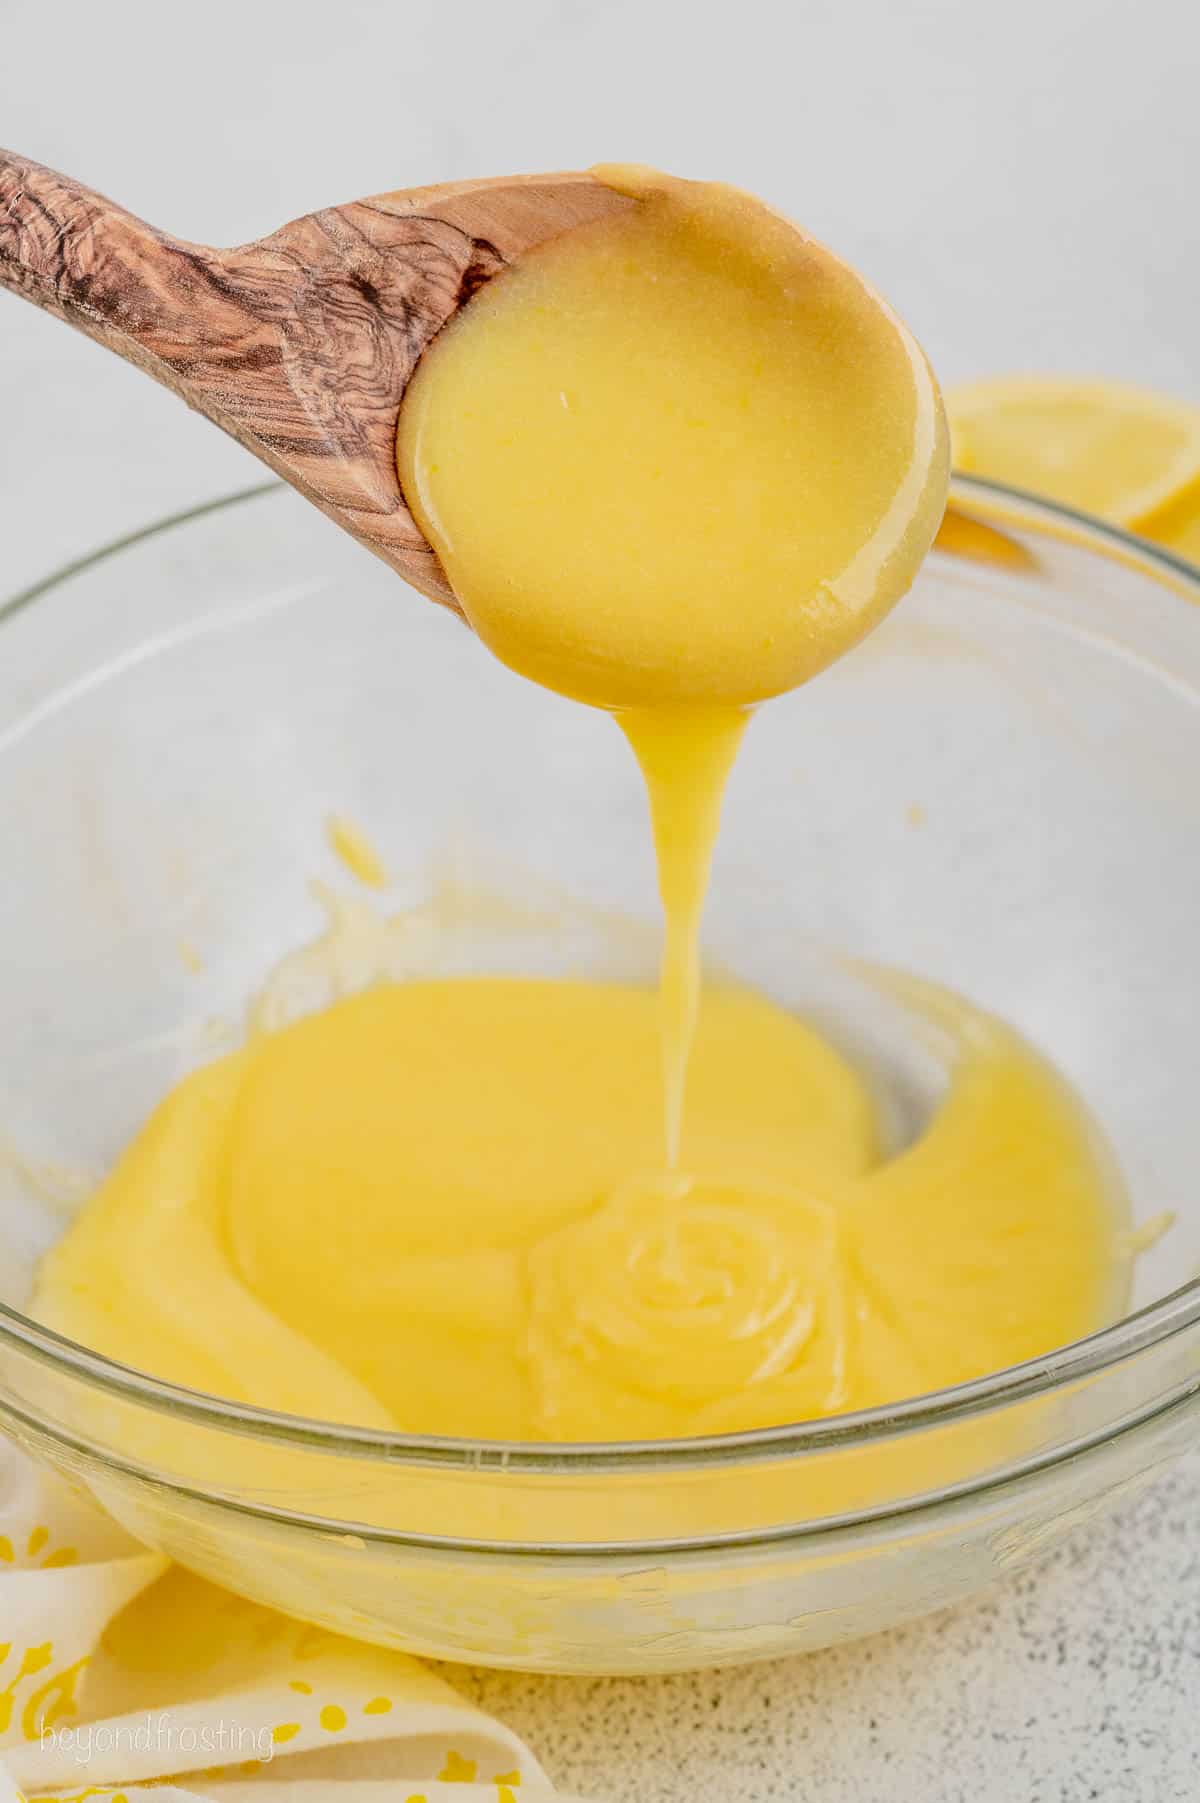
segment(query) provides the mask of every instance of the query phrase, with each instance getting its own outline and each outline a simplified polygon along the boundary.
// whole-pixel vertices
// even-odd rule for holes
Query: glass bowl
[[[961,479],[944,536],[912,595],[870,641],[803,692],[762,710],[734,778],[705,930],[709,959],[794,1006],[815,1011],[878,1069],[902,1131],[916,1131],[931,1081],[896,1023],[873,1012],[847,958],[901,967],[1005,1016],[1054,1060],[1101,1119],[1122,1164],[1135,1221],[1175,1209],[1175,1229],[1139,1263],[1131,1314],[1086,1340],[978,1382],[869,1413],[710,1440],[564,1447],[426,1440],[259,1412],[169,1386],[56,1337],[23,1315],[33,1265],[75,1203],[174,1080],[232,1038],[265,974],[321,930],[310,879],[352,892],[323,837],[331,812],[360,822],[397,878],[390,909],[413,908],[449,867],[512,901],[504,931],[461,928],[446,956],[458,966],[652,968],[657,918],[649,837],[636,769],[610,720],[527,686],[492,660],[454,618],[415,596],[290,491],[269,484],[166,522],[62,571],[0,609],[0,831],[11,873],[0,894],[5,962],[0,1121],[11,1154],[0,1175],[0,1424],[24,1447],[79,1482],[135,1534],[220,1584],[336,1631],[441,1658],[564,1673],[653,1672],[741,1661],[846,1639],[954,1601],[1029,1559],[1190,1444],[1200,1423],[1200,1110],[1196,1105],[1195,981],[1200,882],[1200,575],[1149,546],[1013,492]]]

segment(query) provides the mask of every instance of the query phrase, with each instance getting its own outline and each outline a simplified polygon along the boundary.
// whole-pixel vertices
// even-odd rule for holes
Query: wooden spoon
[[[435,335],[484,282],[544,240],[634,204],[584,173],[477,180],[384,194],[304,216],[256,243],[222,251],[173,239],[68,178],[0,148],[0,285],[33,301],[145,370],[227,431],[428,597],[458,609],[441,566],[406,507],[395,467],[395,437],[401,397],[420,356]]]

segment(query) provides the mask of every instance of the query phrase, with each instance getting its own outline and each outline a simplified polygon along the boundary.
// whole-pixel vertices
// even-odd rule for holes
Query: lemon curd
[[[142,1369],[221,1396],[332,1420],[503,1439],[660,1437],[761,1426],[880,1403],[998,1369],[1091,1327],[1121,1301],[1116,1212],[1104,1155],[1085,1113],[1051,1070],[1004,1025],[931,991],[925,1002],[955,1029],[960,1050],[947,1093],[919,1139],[890,1157],[862,1075],[806,1025],[760,996],[724,987],[707,992],[692,1054],[679,1177],[663,1173],[657,1013],[652,992],[614,984],[498,978],[416,980],[372,987],[192,1074],[160,1107],[43,1268],[37,1311],[49,1325]]]
[[[890,1144],[864,1075],[810,1027],[765,998],[725,985],[700,993],[699,928],[725,782],[754,706],[813,677],[857,642],[907,590],[943,514],[947,435],[936,383],[908,330],[857,275],[770,210],[734,190],[615,168],[597,172],[636,204],[546,245],[482,289],[422,359],[401,411],[397,461],[405,494],[479,637],[521,675],[611,713],[635,752],[648,790],[666,924],[661,990],[570,980],[420,977],[373,986],[193,1074],[163,1103],[42,1270],[35,1311],[58,1330],[151,1372],[223,1396],[330,1419],[440,1434],[563,1441],[676,1436],[761,1426],[883,1403],[1010,1365],[1090,1330],[1123,1303],[1118,1188],[1096,1129],[1053,1071],[1004,1024],[938,991],[908,984],[908,999],[954,1041],[948,1088],[912,1145]],[[382,881],[378,863],[356,841],[351,865]]]

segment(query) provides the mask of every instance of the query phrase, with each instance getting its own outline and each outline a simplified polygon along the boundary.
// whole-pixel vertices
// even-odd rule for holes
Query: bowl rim
[[[394,1464],[553,1476],[618,1473],[666,1474],[703,1467],[829,1454],[934,1427],[940,1428],[1080,1382],[1172,1339],[1200,1322],[1200,1276],[1116,1322],[1039,1357],[957,1385],[881,1407],[775,1427],[677,1439],[601,1442],[517,1442],[411,1434],[319,1420],[226,1400],[157,1378],[92,1351],[0,1302],[0,1343],[32,1357],[36,1362],[112,1396],[182,1420],[283,1445],[347,1457],[383,1458]],[[1013,486],[954,472],[950,494],[986,523],[1042,532],[1141,571],[1200,609],[1200,567],[1115,525]],[[167,515],[70,561],[0,603],[0,627],[80,574],[138,544],[273,493],[286,492],[288,484],[269,479]],[[1016,1467],[980,1478],[985,1488],[1019,1475]],[[1049,1454],[1051,1464],[1073,1452],[1068,1445]],[[412,1539],[377,1532],[373,1537]]]

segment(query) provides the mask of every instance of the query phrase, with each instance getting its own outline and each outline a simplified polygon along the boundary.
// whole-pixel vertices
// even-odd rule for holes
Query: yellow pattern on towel
[[[550,1785],[529,1751],[512,1732],[463,1701],[445,1681],[410,1656],[356,1643],[274,1613],[209,1585],[137,1544],[89,1502],[0,1442],[0,1803],[134,1802],[150,1784],[154,1803],[204,1795],[211,1779],[225,1798],[312,1793],[312,1803],[422,1796],[426,1803],[533,1803]],[[321,1781],[303,1782],[303,1755],[322,1749]],[[353,1750],[353,1780],[336,1776],[342,1749]]]

